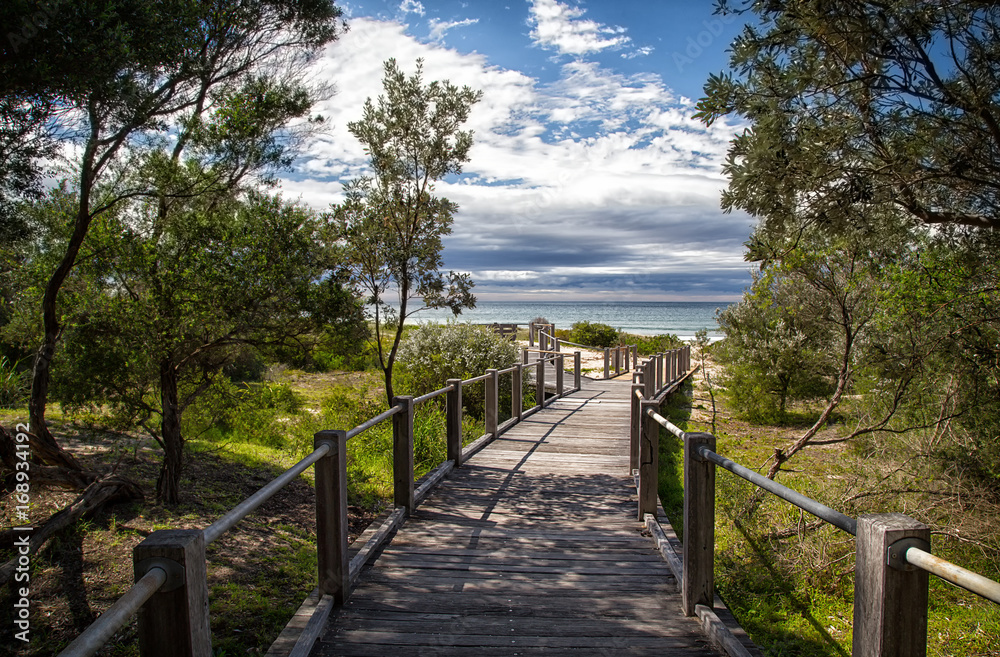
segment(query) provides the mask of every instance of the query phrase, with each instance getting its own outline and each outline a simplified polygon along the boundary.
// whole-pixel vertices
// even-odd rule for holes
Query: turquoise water
[[[626,332],[643,335],[674,334],[685,340],[693,339],[695,332],[707,328],[710,337],[721,338],[715,317],[716,311],[731,305],[726,302],[502,302],[479,301],[475,309],[465,310],[456,320],[461,322],[482,323],[511,323],[526,324],[537,317],[542,317],[555,324],[557,329],[570,328],[575,322],[586,321],[607,324]],[[445,322],[453,317],[449,310],[424,309],[412,316],[410,322]]]

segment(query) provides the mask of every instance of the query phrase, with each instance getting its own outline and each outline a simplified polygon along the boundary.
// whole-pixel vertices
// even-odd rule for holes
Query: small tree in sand
[[[394,395],[392,376],[405,321],[421,308],[413,308],[415,300],[422,299],[425,307],[451,309],[457,316],[463,308],[474,307],[473,284],[466,274],[442,271],[442,237],[450,233],[456,205],[447,199],[432,195],[434,182],[450,174],[458,174],[472,144],[472,132],[459,130],[482,93],[466,87],[458,88],[446,81],[424,85],[422,60],[418,60],[416,74],[407,77],[392,58],[385,63],[384,93],[375,104],[370,99],[366,102],[362,119],[348,124],[349,129],[367,149],[374,175],[360,178],[346,185],[346,201],[332,207],[331,215],[345,244],[353,283],[371,309],[375,346],[390,403]],[[388,295],[395,296],[396,306],[385,301]]]

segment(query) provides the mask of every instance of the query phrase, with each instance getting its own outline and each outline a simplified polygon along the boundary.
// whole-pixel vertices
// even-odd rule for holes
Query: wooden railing
[[[293,656],[307,656],[332,607],[345,601],[362,567],[440,480],[505,431],[556,398],[580,389],[580,352],[575,353],[575,387],[564,389],[563,353],[544,358],[530,364],[519,363],[502,370],[492,369],[472,379],[450,379],[445,387],[419,397],[397,396],[388,410],[349,430],[323,430],[314,435],[314,451],[205,529],[161,530],[152,533],[132,550],[136,584],[58,655],[61,657],[88,657],[96,652],[137,612],[139,649],[141,657],[211,657],[206,548],[310,466],[315,465],[318,577],[319,603],[291,652]],[[347,441],[385,421],[393,422],[393,484],[394,510],[353,558],[349,558],[347,506]],[[425,476],[419,487],[414,480],[414,407],[445,394],[447,460]],[[462,388],[482,380],[485,387],[485,433],[467,446],[462,445]],[[511,418],[500,424],[499,402],[500,376],[512,376]],[[524,410],[524,372],[535,368],[536,404]],[[555,395],[546,400],[545,369],[550,363],[556,367]]]
[[[930,527],[901,513],[867,514],[854,519],[786,487],[716,453],[716,438],[709,433],[684,432],[658,413],[662,402],[680,386],[689,371],[689,354],[680,356],[681,377],[660,374],[671,369],[656,357],[640,365],[633,388],[631,450],[639,500],[638,517],[646,523],[681,585],[682,609],[687,616],[698,615],[705,626],[732,655],[748,655],[746,649],[727,632],[713,612],[714,595],[715,469],[723,468],[856,537],[856,553],[852,657],[925,656],[926,652],[929,573],[1000,604],[1000,584],[930,554]],[[678,558],[657,520],[657,503],[659,437],[661,425],[682,441],[684,486],[682,555]]]
[[[568,345],[594,351],[603,351],[603,378],[608,379],[635,369],[638,359],[638,345],[621,345],[614,347],[595,347],[576,343],[556,337],[541,329],[537,329],[539,346],[538,350],[530,349],[533,345],[529,342],[529,348],[522,348],[525,355],[530,351],[535,351],[542,354],[560,353],[562,345]],[[527,362],[526,355],[523,360]]]

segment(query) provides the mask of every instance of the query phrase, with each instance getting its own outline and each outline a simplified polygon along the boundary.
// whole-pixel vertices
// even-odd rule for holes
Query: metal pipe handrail
[[[504,375],[509,373],[513,373],[517,370],[517,366],[513,366],[506,369],[500,370],[498,370],[497,374],[500,375]]]
[[[396,414],[402,409],[402,405],[396,405],[391,408],[361,424],[355,427],[347,432],[347,438],[349,439],[358,435]]]
[[[857,534],[857,520],[808,497],[712,451],[704,446],[697,451],[702,457],[789,502],[795,506],[808,512],[826,522],[854,536]]]
[[[416,405],[427,401],[441,395],[446,393],[452,390],[452,386],[448,386],[415,398],[413,403]]]
[[[479,376],[468,379],[462,381],[462,386],[469,384],[475,383],[480,381],[484,381],[492,376],[492,375],[488,373]]]
[[[309,455],[297,463],[235,507],[229,512],[204,529],[203,532],[206,545],[212,543],[224,533],[276,493],[290,481],[329,452],[332,447],[328,444],[323,444],[318,447]]]
[[[823,520],[853,535],[857,534],[857,520],[846,515],[808,497],[712,451],[703,445],[697,452],[700,456],[781,498]],[[684,440],[687,433],[651,409],[647,409],[647,415],[680,439]]]
[[[57,657],[90,657],[98,652],[125,624],[142,606],[148,599],[154,595],[167,580],[167,574],[163,568],[153,566],[129,590],[116,601],[61,652]]]
[[[596,347],[572,342],[567,340],[561,339],[560,342],[562,344],[566,344],[583,348],[593,351],[599,351],[603,349],[603,347]]]
[[[852,535],[857,536],[857,520],[831,508],[712,451],[705,445],[697,450],[698,455],[769,492],[810,513],[816,517]],[[903,552],[903,560],[964,589],[1000,604],[1000,583],[957,565],[914,546],[909,546]],[[683,440],[687,433],[650,408],[645,413],[677,437]],[[638,397],[644,399],[639,390],[635,390]]]
[[[992,580],[927,552],[917,547],[911,546],[904,551],[903,557],[906,562],[935,575],[955,585],[1000,604],[1000,583]]]

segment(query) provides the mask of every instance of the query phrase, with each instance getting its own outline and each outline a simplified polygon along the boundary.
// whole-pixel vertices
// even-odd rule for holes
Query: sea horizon
[[[640,335],[672,334],[683,340],[693,340],[697,331],[704,329],[712,339],[722,338],[716,319],[716,312],[736,302],[698,301],[479,301],[475,308],[465,310],[456,317],[447,309],[421,309],[407,320],[411,323],[444,323],[452,321],[480,324],[506,323],[526,325],[537,317],[543,317],[560,329],[569,329],[574,323],[584,321],[606,324],[625,332]]]

